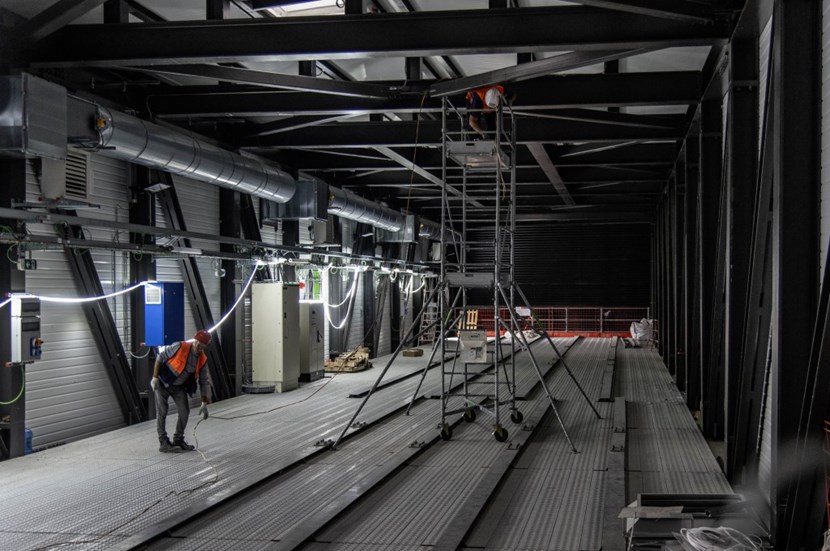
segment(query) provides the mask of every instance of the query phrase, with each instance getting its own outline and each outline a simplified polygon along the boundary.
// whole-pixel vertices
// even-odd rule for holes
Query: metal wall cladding
[[[615,225],[542,224],[518,226],[515,241],[515,272],[516,280],[532,305],[569,306],[649,306],[651,275],[651,227],[645,224]],[[467,261],[492,267],[494,256],[492,245],[477,245],[471,245]],[[467,242],[492,242],[494,233],[492,228],[468,232]],[[470,293],[470,304],[487,305],[492,303],[492,292],[475,290]]]
[[[391,290],[388,286],[384,299],[382,313],[382,319],[379,327],[375,328],[379,330],[378,350],[373,354],[378,357],[392,353],[391,344],[391,333],[392,295]],[[379,283],[383,280],[376,276],[375,279],[375,288],[376,294]]]
[[[77,440],[119,428],[125,424],[118,401],[81,307],[69,304],[43,303],[41,324],[44,343],[42,359],[27,368],[26,409],[27,426],[34,431],[34,447]],[[38,264],[37,270],[26,272],[26,289],[29,293],[52,296],[79,297],[65,254],[92,254],[105,293],[128,287],[128,260],[124,253],[104,251],[91,252],[76,248],[76,252],[42,251],[32,253]],[[93,201],[102,208],[82,212],[85,217],[127,221],[129,209],[129,194],[127,190],[127,168],[125,163],[93,155],[91,165],[96,193]],[[131,350],[128,327],[130,316],[129,296],[120,296],[108,301],[125,349]],[[128,241],[128,234],[100,228],[85,230],[86,238],[108,241]],[[27,162],[27,200],[36,201],[41,194],[39,186]],[[55,229],[50,225],[28,224],[27,228],[32,234],[55,236]]]
[[[189,231],[215,235],[219,235],[219,188],[174,175],[173,180],[187,229]],[[212,259],[197,258],[197,263],[214,322],[219,320],[225,312],[221,312],[220,293],[221,278],[215,276],[215,267]],[[184,281],[178,259],[172,258],[156,257],[157,281]],[[191,336],[202,327],[197,327],[193,316],[191,303],[187,292],[185,292],[185,336]],[[219,250],[219,244],[214,241],[191,239],[190,247],[208,250]],[[156,205],[156,222],[158,227],[171,227],[157,200]],[[184,246],[184,243],[170,243],[174,246]]]

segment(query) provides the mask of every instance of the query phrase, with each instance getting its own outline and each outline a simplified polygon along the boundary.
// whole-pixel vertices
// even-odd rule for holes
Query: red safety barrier
[[[571,336],[604,337],[616,336],[629,337],[631,323],[649,317],[649,309],[645,307],[565,307],[541,306],[532,308],[532,315],[550,335],[566,337]],[[468,307],[468,310],[478,310],[476,329],[488,331],[489,336],[494,334],[494,319],[492,307]],[[509,309],[500,307],[500,317],[509,324]],[[520,323],[528,329],[531,327],[531,320],[517,315]],[[504,334],[504,330],[500,328],[500,334]]]

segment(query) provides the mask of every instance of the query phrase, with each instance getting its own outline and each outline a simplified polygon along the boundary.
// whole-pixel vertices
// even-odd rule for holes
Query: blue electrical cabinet
[[[145,346],[165,346],[177,342],[185,340],[184,333],[184,284],[180,282],[155,282],[144,287],[145,317]]]

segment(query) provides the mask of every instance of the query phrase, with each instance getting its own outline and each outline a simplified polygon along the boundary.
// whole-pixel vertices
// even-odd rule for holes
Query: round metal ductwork
[[[296,181],[292,176],[259,160],[234,153],[187,134],[158,125],[121,113],[98,107],[97,111],[96,128],[102,148],[101,154],[184,176],[203,182],[246,193],[275,202],[284,203],[290,200],[296,189]]]
[[[351,192],[332,187],[329,190],[329,201],[328,212],[347,219],[370,224],[376,227],[390,231],[398,231],[403,228],[405,220],[404,215],[392,209],[385,207]]]
[[[423,237],[437,241],[441,239],[441,224],[428,219],[420,218],[419,237]],[[457,239],[460,238],[460,234],[449,229],[444,230],[444,241],[448,243],[453,242],[453,235],[455,234]]]

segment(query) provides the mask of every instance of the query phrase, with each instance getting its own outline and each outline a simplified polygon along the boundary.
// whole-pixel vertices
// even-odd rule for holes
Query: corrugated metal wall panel
[[[771,497],[771,436],[772,426],[771,401],[770,397],[772,392],[770,377],[765,390],[767,398],[764,408],[764,421],[762,430],[758,474],[760,491],[769,505]],[[763,108],[766,97],[766,84],[768,80],[769,68],[768,60],[770,48],[772,25],[771,19],[765,27],[760,38],[759,52],[760,108],[761,115],[763,118]],[[822,216],[822,234],[824,234],[824,216]],[[830,4],[830,0],[824,0],[826,6]],[[827,58],[827,49],[825,49],[825,61]],[[822,202],[823,211],[826,203]]]
[[[633,307],[649,305],[651,265],[650,229],[648,225],[556,225],[519,225],[516,236],[515,267],[516,278],[532,305],[607,306]],[[492,293],[476,291],[468,294],[470,306],[492,304]],[[471,251],[468,258],[470,262],[492,263],[493,253],[490,248]],[[471,232],[470,241],[490,241],[494,233],[491,229]]]
[[[219,234],[219,188],[187,179],[174,176],[173,179],[181,208],[188,231],[217,235]],[[220,307],[220,278],[216,277],[213,260],[198,258],[197,262],[201,275],[202,281],[214,321],[220,319],[223,314]],[[156,258],[157,277],[158,281],[183,281],[178,260],[170,258]],[[189,298],[185,292],[185,336],[192,335],[198,329],[193,318]],[[219,245],[215,241],[192,239],[191,247],[218,251]],[[157,202],[157,226],[162,227],[169,227],[169,223]]]
[[[27,425],[34,433],[33,445],[38,446],[77,440],[124,426],[124,419],[111,383],[80,306],[42,303],[42,333],[45,343],[42,359],[27,368],[26,408]],[[126,164],[94,155],[90,163],[95,202],[102,208],[82,212],[87,217],[125,220],[129,207],[129,196],[126,190]],[[72,297],[79,296],[64,251],[40,251],[32,254],[38,263],[38,270],[26,272],[26,291],[35,294]],[[124,258],[120,253],[96,252],[94,258],[105,291],[123,288],[127,276]],[[122,340],[128,331],[129,310],[125,299],[113,299],[110,303]],[[27,200],[36,201],[40,195],[40,188],[29,165],[27,169]],[[87,232],[87,237],[108,240],[128,238],[108,230],[95,229]],[[28,228],[32,234],[55,236],[52,226],[29,223]],[[92,254],[78,250],[78,254]]]

